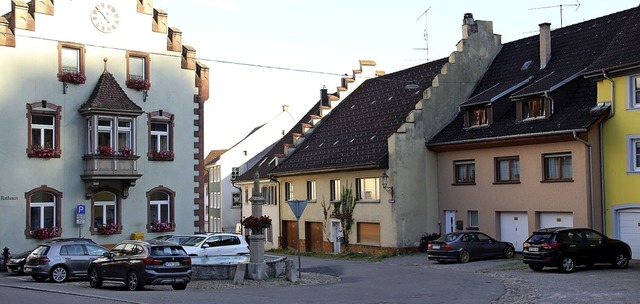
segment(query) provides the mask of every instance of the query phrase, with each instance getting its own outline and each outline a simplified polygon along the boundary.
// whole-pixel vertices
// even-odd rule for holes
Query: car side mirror
[[[101,255],[104,257],[111,258],[109,259],[113,258],[114,254],[112,252],[108,251],[106,252],[105,252]]]
[[[208,243],[206,243],[202,245],[202,248],[209,248],[210,247]]]

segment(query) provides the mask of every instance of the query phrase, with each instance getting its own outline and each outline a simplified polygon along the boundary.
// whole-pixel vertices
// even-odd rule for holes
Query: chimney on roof
[[[323,86],[320,91],[321,97],[321,106],[329,106],[329,99],[327,94],[327,90],[325,86]]]
[[[462,33],[462,39],[466,39],[473,34],[478,32],[478,26],[473,17],[473,13],[465,13],[463,18]]]
[[[550,60],[551,58],[551,40],[550,27],[550,23],[539,23],[540,32],[539,36],[540,40],[540,69],[544,69]]]
[[[289,107],[288,105],[283,105],[282,107],[282,111],[285,112],[287,112]]]

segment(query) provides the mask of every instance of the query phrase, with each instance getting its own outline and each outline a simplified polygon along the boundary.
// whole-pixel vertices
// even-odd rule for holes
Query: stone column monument
[[[263,280],[267,279],[267,267],[264,258],[264,243],[265,239],[263,227],[251,228],[251,235],[249,236],[250,254],[250,261],[248,265],[246,277],[249,279],[258,280]],[[254,176],[254,183],[252,197],[250,198],[252,209],[251,215],[259,219],[262,215],[262,206],[265,202],[265,198],[261,196],[259,177],[259,173],[257,171]]]

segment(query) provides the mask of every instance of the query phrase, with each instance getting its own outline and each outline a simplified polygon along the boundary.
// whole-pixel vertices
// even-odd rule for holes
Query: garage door
[[[501,240],[510,242],[514,244],[515,250],[521,252],[523,248],[522,246],[523,242],[527,239],[529,235],[528,226],[528,220],[526,212],[500,212],[500,238]]]
[[[563,227],[573,227],[573,214],[570,212],[541,212],[539,215],[540,228]]]
[[[640,210],[636,210],[632,211],[625,211],[619,213],[619,234],[620,239],[624,241],[631,246],[633,259],[640,259]]]

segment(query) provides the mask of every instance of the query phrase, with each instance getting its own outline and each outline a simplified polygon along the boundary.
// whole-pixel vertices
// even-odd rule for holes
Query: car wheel
[[[544,266],[540,265],[532,264],[528,264],[529,268],[534,271],[540,271],[542,270]]]
[[[90,286],[93,288],[98,288],[102,287],[102,280],[100,277],[97,267],[92,267],[89,271],[88,275]]]
[[[512,246],[508,246],[504,248],[503,253],[504,258],[509,259],[513,258],[515,254],[515,251],[513,247]]]
[[[135,271],[130,271],[127,276],[126,283],[128,290],[132,291],[141,290],[143,286],[143,285],[140,281],[140,279],[137,272]]]
[[[618,252],[615,257],[613,264],[616,268],[621,269],[627,268],[629,264],[629,260],[628,256],[624,253],[622,252]]]
[[[35,281],[40,282],[44,282],[46,279],[46,277],[44,277],[37,275],[32,275],[32,277]]]
[[[459,253],[459,257],[458,258],[461,263],[467,263],[470,259],[470,255],[468,251],[467,250],[463,250]]]
[[[51,270],[50,275],[50,280],[56,283],[61,283],[65,281],[68,277],[68,273],[67,269],[63,266],[56,266]]]
[[[172,288],[175,290],[185,290],[187,286],[187,283],[175,283],[177,284],[172,284]]]
[[[559,267],[563,272],[567,273],[571,272],[575,270],[575,262],[573,259],[573,258],[567,256],[562,259],[561,266]]]

